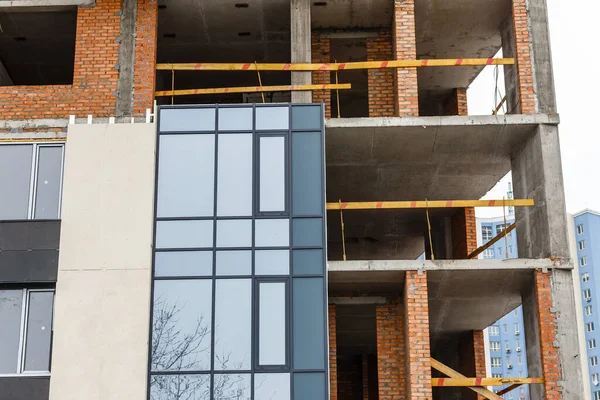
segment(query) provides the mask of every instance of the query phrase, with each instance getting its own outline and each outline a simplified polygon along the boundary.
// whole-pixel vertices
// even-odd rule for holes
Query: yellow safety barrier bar
[[[534,206],[534,199],[516,199],[514,200],[451,200],[429,201],[393,201],[371,202],[329,202],[325,205],[327,210],[338,210],[342,209],[347,210],[389,209],[405,209],[436,208],[456,208],[479,207],[525,206]]]
[[[305,91],[331,89],[351,89],[351,84],[315,84],[313,85],[287,85],[265,86],[234,87],[226,88],[216,88],[194,89],[176,90],[156,91],[154,96],[170,96],[193,95],[219,94],[230,93],[248,93],[259,92],[282,91]]]

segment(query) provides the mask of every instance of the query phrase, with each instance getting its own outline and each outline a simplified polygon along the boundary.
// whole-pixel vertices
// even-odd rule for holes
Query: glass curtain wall
[[[153,400],[318,400],[327,398],[327,315],[325,264],[325,225],[323,108],[319,105],[268,104],[258,105],[162,107],[159,111],[158,132],[155,239],[149,374],[149,398]]]

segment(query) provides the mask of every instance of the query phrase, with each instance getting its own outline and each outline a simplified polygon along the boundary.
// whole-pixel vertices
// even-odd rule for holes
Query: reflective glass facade
[[[164,107],[159,110],[158,131],[155,238],[149,381],[149,398],[154,400],[213,399],[318,400],[327,398],[327,338],[324,161],[323,111],[321,105],[270,104],[258,105]]]

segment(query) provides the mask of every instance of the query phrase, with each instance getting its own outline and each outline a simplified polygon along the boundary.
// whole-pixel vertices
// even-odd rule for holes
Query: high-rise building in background
[[[526,344],[524,330],[522,306],[519,306],[498,320],[486,329],[485,341],[488,375],[492,377],[501,378],[515,377],[519,378],[528,377],[527,367]],[[514,216],[509,213],[506,217],[486,218],[477,218],[478,245],[484,245],[503,231],[505,227],[515,222]],[[480,258],[487,259],[518,259],[516,232],[513,230],[483,252]],[[524,400],[529,399],[529,393],[528,386],[524,385],[514,391],[503,395],[504,399],[513,399]]]

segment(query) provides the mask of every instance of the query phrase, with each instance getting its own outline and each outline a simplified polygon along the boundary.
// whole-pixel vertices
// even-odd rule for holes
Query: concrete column
[[[533,198],[535,202],[535,207],[516,207],[517,236],[519,255],[523,258],[546,258],[555,257],[569,259],[565,203],[558,132],[558,126],[540,125],[534,134],[514,150],[511,162],[515,198]]]
[[[458,342],[458,355],[459,360],[458,371],[464,375],[471,378],[479,378],[486,377],[485,352],[484,336],[483,331],[470,331],[460,335]],[[460,394],[461,400],[484,400],[484,397],[467,388],[459,388],[454,393]]]
[[[406,398],[406,382],[407,378],[405,375],[406,362],[405,343],[405,335],[403,313],[403,307],[398,300],[390,304],[376,305],[377,355],[377,362],[378,398],[382,400],[389,399],[401,399]]]
[[[419,398],[432,399],[431,377],[429,321],[428,304],[427,272],[407,271],[406,275],[404,293],[404,313],[405,317],[404,332],[406,371],[406,381],[407,385],[406,398],[411,399]]]
[[[134,79],[135,47],[135,36],[137,13],[137,0],[122,0],[120,14],[120,28],[118,58],[118,67],[119,75],[117,83],[116,117],[127,116],[131,116],[133,111],[133,91]]]
[[[530,385],[530,400],[574,400],[583,398],[583,387],[581,371],[579,348],[577,338],[576,316],[573,310],[575,306],[573,289],[570,271],[554,269],[550,272],[534,271],[531,285],[522,292],[524,316],[525,340],[526,345],[529,377],[541,377],[545,380],[543,385]]]
[[[311,63],[311,12],[310,8],[311,2],[308,0],[291,0],[290,4],[291,18],[291,63]],[[291,72],[291,85],[311,84],[311,72]],[[291,98],[293,103],[311,103],[311,91],[305,91],[299,92],[292,92]]]
[[[328,311],[328,316],[329,354],[329,369],[330,375],[329,380],[330,400],[337,400],[338,396],[337,386],[337,324],[336,319],[337,313],[335,304],[330,304]]]
[[[394,39],[394,58],[398,60],[416,60],[416,54],[415,11],[415,0],[394,0],[394,13],[392,35]],[[417,68],[397,68],[395,73],[396,89],[396,116],[419,116]]]
[[[531,38],[532,61],[534,74],[533,79],[535,90],[537,113],[556,113],[556,102],[553,72],[553,66],[551,52],[548,21],[547,0],[528,0],[529,31]]]
[[[517,113],[521,110],[518,108],[519,102],[519,89],[517,68],[516,65],[503,65],[505,85],[505,91],[507,98],[505,105],[506,114]],[[503,57],[508,58],[515,58],[515,43],[514,28],[512,16],[509,16],[501,26],[502,49]]]

